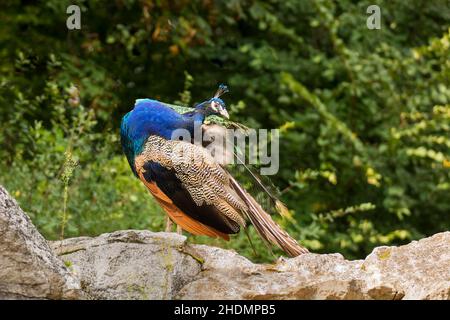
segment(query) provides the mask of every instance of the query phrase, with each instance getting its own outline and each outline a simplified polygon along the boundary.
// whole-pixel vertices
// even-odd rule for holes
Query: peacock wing
[[[194,234],[198,234],[228,238],[227,234],[233,234],[239,232],[241,226],[245,226],[245,220],[237,211],[244,208],[244,204],[230,187],[228,178],[224,170],[213,161],[203,149],[187,142],[168,140],[152,135],[145,144],[144,151],[136,158],[135,165],[139,177],[172,219],[184,229]]]
[[[147,141],[142,154],[136,158],[136,169],[144,183],[149,184],[154,183],[158,189],[153,194],[160,192],[160,201],[171,202],[180,211],[191,219],[207,229],[224,233],[224,234],[237,233],[240,227],[246,226],[244,217],[249,219],[263,239],[278,246],[291,256],[306,253],[306,249],[301,246],[275,223],[256,201],[224,168],[213,159],[206,149],[186,141],[166,140],[157,136],[151,136]],[[186,230],[190,231],[186,226],[176,221]],[[193,234],[206,234],[200,232]]]
[[[242,154],[245,154],[245,150],[238,150],[236,144],[226,142],[232,138],[230,129],[222,125],[215,123],[202,124],[202,146],[210,151],[216,162],[223,166],[241,185],[245,186],[245,190],[257,201],[264,210],[270,214],[277,213],[288,219],[292,219],[290,212],[286,207],[279,199],[280,192],[268,177],[258,174],[258,168],[257,164],[248,164]],[[244,135],[248,131],[248,128],[239,128]]]

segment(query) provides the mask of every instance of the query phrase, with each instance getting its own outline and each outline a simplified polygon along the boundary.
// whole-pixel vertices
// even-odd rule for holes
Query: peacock
[[[193,137],[196,129],[204,130],[221,128],[220,121],[216,121],[215,125],[207,124],[207,118],[229,119],[229,115],[224,101],[220,98],[228,89],[225,85],[221,85],[213,97],[197,105],[191,110],[180,112],[179,107],[151,99],[137,99],[134,108],[122,118],[120,130],[122,147],[133,173],[145,186],[167,214],[167,232],[171,229],[172,223],[176,223],[179,234],[182,229],[194,235],[203,235],[215,238],[219,237],[228,241],[231,234],[236,234],[250,222],[264,241],[277,246],[290,256],[296,256],[309,252],[279,226],[247,190],[242,187],[227,168],[226,164],[216,161],[204,146],[187,139],[173,138],[175,130],[185,130]]]

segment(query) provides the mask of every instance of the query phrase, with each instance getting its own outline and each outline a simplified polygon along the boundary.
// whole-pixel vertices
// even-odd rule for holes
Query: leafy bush
[[[200,1],[158,2],[133,0],[109,2],[77,1],[82,9],[82,30],[65,31],[66,8],[72,1],[49,0],[39,6],[26,1],[13,0],[1,3],[0,30],[0,181],[17,199],[46,237],[54,239],[64,236],[93,235],[118,229],[132,228],[158,230],[163,228],[164,215],[129,169],[118,142],[118,128],[121,116],[130,109],[136,98],[150,97],[169,102],[199,101],[209,97],[220,81],[229,84],[232,93],[226,97],[234,119],[252,127],[281,128],[280,172],[273,179],[295,220],[278,220],[293,235],[316,252],[340,252],[351,258],[361,258],[377,245],[399,244],[450,228],[449,174],[450,78],[450,10],[445,1],[378,1],[382,14],[382,29],[368,31],[366,24],[368,1],[243,1]],[[244,233],[229,243],[198,237],[193,241],[233,248],[255,260],[273,259],[251,229],[250,234],[259,255],[255,257]]]

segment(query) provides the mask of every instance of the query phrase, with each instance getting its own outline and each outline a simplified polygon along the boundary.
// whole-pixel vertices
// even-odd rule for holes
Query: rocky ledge
[[[67,239],[62,241],[48,242],[39,234],[28,217],[0,185],[0,232],[2,239],[0,243],[0,298],[67,299],[392,299],[450,299],[450,232],[444,232],[400,247],[377,247],[363,260],[348,261],[339,254],[308,254],[293,258],[280,258],[275,264],[255,264],[233,251],[202,245],[188,244],[185,236],[169,233],[155,233],[148,231],[129,230],[103,234],[95,238],[85,237]]]

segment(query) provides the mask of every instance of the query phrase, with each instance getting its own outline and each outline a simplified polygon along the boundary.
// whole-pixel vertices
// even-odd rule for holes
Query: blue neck
[[[203,123],[206,116],[203,110],[198,109],[181,115],[168,106],[156,100],[142,99],[136,102],[134,109],[123,117],[121,125],[121,142],[124,152],[133,171],[137,176],[134,165],[134,158],[142,152],[146,141],[150,135],[157,135],[170,140],[175,130],[180,129],[184,129],[189,131],[192,137],[194,137],[194,127]]]
[[[186,127],[183,128],[187,129],[190,133],[192,138],[194,135],[194,127],[197,125],[202,125],[206,117],[205,113],[201,110],[199,109],[195,109],[197,110],[190,111],[186,113],[182,114],[186,124]]]

